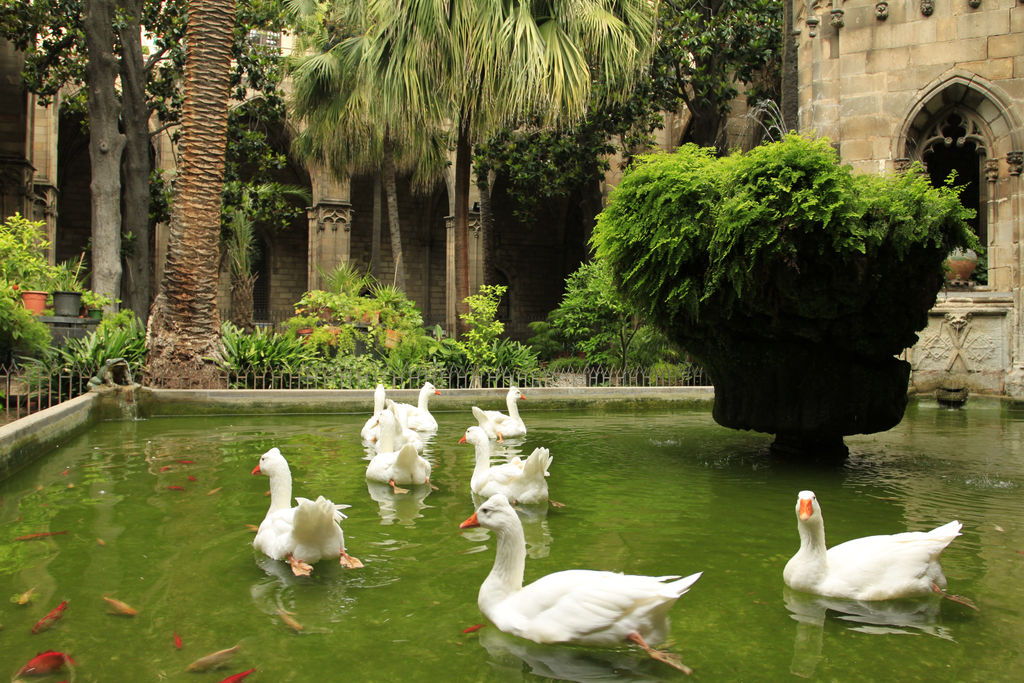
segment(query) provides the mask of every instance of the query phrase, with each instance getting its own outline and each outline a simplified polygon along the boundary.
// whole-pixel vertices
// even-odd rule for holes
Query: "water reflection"
[[[826,619],[830,618],[843,623],[851,630],[871,635],[904,634],[921,633],[952,641],[953,637],[948,628],[939,625],[941,597],[928,596],[923,598],[879,601],[859,601],[804,594],[784,588],[783,598],[790,615],[797,623],[794,641],[794,653],[790,669],[791,673],[805,677],[810,677],[823,657],[823,636]]]
[[[402,493],[395,493],[389,484],[381,483],[367,480],[366,484],[369,495],[380,506],[378,511],[382,525],[400,524],[407,526],[415,526],[415,520],[424,516],[419,512],[427,506],[423,500],[431,493],[431,487],[427,485],[413,486],[409,485],[401,487],[408,492]]]
[[[491,624],[478,631],[480,644],[486,649],[491,658],[491,664],[496,670],[509,673],[523,671],[523,663],[527,668],[527,672],[550,679],[583,682],[606,681],[655,681],[662,680],[650,672],[659,665],[648,658],[620,650],[585,649],[572,646],[539,644],[503,633]]]

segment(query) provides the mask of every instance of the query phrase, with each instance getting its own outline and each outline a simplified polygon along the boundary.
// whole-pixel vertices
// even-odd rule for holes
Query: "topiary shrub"
[[[643,156],[624,176],[594,228],[593,243],[598,257],[608,262],[627,301],[703,364],[716,388],[714,418],[723,425],[778,434],[777,445],[791,444],[798,450],[821,448],[844,452],[842,435],[886,430],[899,422],[905,408],[909,365],[894,357],[916,341],[943,281],[943,260],[952,249],[977,244],[966,222],[972,213],[962,205],[954,187],[935,188],[916,170],[897,176],[854,175],[827,141],[791,134],[781,141],[723,158],[689,144],[674,153]]]

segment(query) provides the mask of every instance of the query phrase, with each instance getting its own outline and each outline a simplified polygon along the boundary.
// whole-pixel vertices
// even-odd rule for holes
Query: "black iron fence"
[[[522,388],[545,387],[597,387],[710,386],[710,382],[699,366],[686,364],[663,364],[652,367],[627,367],[590,366],[567,369],[543,367],[528,371],[509,371],[498,369],[479,371],[467,367],[427,365],[391,370],[340,369],[335,365],[317,365],[281,371],[269,371],[252,368],[236,371],[225,371],[222,376],[222,387],[228,389],[371,389],[379,382],[390,388],[418,388],[428,381],[440,389],[488,387],[502,388],[514,385]],[[80,368],[66,365],[53,368],[34,363],[27,365],[0,369],[0,422],[9,422],[87,392],[92,378],[97,372],[95,366]],[[175,388],[193,388],[186,382],[177,382]]]

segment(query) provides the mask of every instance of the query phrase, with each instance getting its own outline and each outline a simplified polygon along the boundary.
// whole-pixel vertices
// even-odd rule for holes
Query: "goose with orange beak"
[[[556,572],[523,586],[526,552],[525,538],[521,521],[505,495],[500,493],[492,496],[461,524],[459,528],[482,527],[492,530],[497,535],[497,549],[493,568],[481,586],[478,595],[478,607],[501,631],[539,643],[566,643],[615,647],[631,641],[643,648],[650,656],[685,672],[691,673],[675,654],[654,649],[650,644],[662,641],[668,634],[668,612],[673,605],[701,576],[700,572],[681,578],[677,575],[657,577],[578,569]]]
[[[965,599],[943,593],[947,583],[939,561],[940,554],[959,534],[963,524],[955,520],[927,532],[907,532],[890,535],[877,535],[854,539],[830,548],[826,547],[824,525],[820,504],[812,490],[799,492],[796,510],[801,547],[785,566],[783,576],[785,583],[792,589],[829,597],[869,601],[927,595],[931,593],[941,593],[966,605]]]

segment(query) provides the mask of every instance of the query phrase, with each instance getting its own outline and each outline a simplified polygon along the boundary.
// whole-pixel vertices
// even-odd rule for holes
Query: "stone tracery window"
[[[988,244],[986,203],[988,198],[988,187],[981,181],[985,177],[985,168],[988,155],[987,126],[972,110],[957,106],[945,110],[930,119],[927,125],[918,128],[915,149],[908,149],[908,155],[924,162],[933,185],[943,185],[951,173],[955,173],[955,184],[966,186],[960,197],[964,205],[976,210],[976,215],[970,224],[984,246]]]

